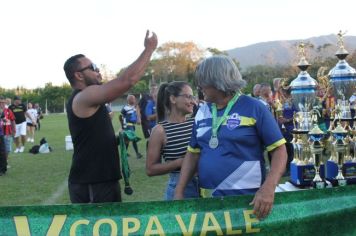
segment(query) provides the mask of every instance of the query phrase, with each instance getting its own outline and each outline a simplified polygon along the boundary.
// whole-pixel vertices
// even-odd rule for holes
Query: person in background
[[[143,95],[143,96],[140,100],[139,105],[141,117],[141,121],[142,129],[145,139],[149,139],[152,129],[156,124],[156,103],[157,97],[158,87],[154,82],[150,87],[150,94],[148,95]],[[146,149],[148,145],[148,140],[146,143]]]
[[[117,141],[112,123],[106,108],[105,104],[111,102],[125,93],[140,80],[146,69],[152,55],[157,46],[157,36],[153,32],[151,37],[148,30],[144,40],[144,49],[140,56],[136,60],[114,79],[106,83],[102,84],[102,77],[98,68],[91,60],[82,54],[78,54],[71,57],[64,63],[64,71],[74,91],[68,101],[66,108],[69,128],[74,148],[72,163],[68,180],[68,184],[70,199],[72,203],[91,203],[114,202],[121,202],[121,193],[119,179],[121,179],[120,166],[120,161],[118,152]]]
[[[6,156],[5,143],[3,130],[3,126],[1,125],[0,125],[0,176],[4,176],[7,171],[7,160]]]
[[[127,98],[127,104],[122,108],[121,113],[119,116],[120,122],[122,126],[123,130],[130,130],[134,132],[135,134],[136,128],[136,124],[141,124],[140,115],[140,110],[136,102],[136,99],[134,95],[128,95]],[[142,157],[142,155],[138,150],[137,140],[132,140],[134,150],[135,150],[136,155],[137,159],[143,158]],[[126,144],[126,149],[128,149],[129,145],[129,141]]]
[[[273,100],[271,87],[270,85],[266,83],[262,83],[260,86],[260,95],[259,99],[267,108],[272,114],[274,106]]]
[[[297,110],[293,104],[291,94],[291,90],[290,86],[287,90],[283,89],[280,90],[280,95],[279,100],[282,104],[281,111],[277,110],[276,113],[276,117],[282,133],[286,141],[286,148],[288,157],[287,161],[286,170],[285,176],[289,175],[290,169],[290,162],[293,160],[294,156],[293,145],[291,142],[293,138],[292,132],[294,128],[293,117]]]
[[[196,115],[191,138],[186,155],[183,161],[180,178],[175,193],[175,199],[183,199],[186,186],[198,170],[199,183],[203,197],[212,197],[247,194],[256,194],[250,204],[254,206],[254,212],[259,219],[266,217],[271,211],[273,206],[275,189],[285,170],[287,158],[285,141],[273,116],[261,102],[249,96],[241,94],[241,89],[245,86],[245,82],[242,78],[238,69],[232,59],[226,56],[212,56],[199,63],[196,69],[195,76],[197,84],[203,91],[206,104],[200,107]],[[265,149],[272,153],[272,162],[270,172],[266,176],[264,154]]]
[[[5,98],[1,96],[0,97],[1,120],[1,125],[3,132],[4,136],[5,150],[4,154],[6,158],[6,160],[8,160],[8,156],[11,151],[12,153],[12,147],[13,137],[16,131],[16,128],[15,117],[12,111],[8,108],[6,104],[7,102]]]
[[[201,106],[205,103],[204,99],[204,95],[200,88],[198,86],[197,93],[197,97],[193,110],[193,115],[192,113],[191,117],[195,117],[196,114],[200,106]]]
[[[36,108],[37,114],[37,119],[36,123],[35,130],[38,130],[39,131],[41,127],[40,120],[43,119],[43,113],[41,108],[38,103],[35,103],[34,106],[35,110]]]
[[[272,83],[273,85],[273,93],[272,97],[273,101],[279,100],[283,100],[283,93],[281,89],[281,84],[282,78],[274,78]]]
[[[111,107],[111,103],[106,103],[105,105],[110,118],[112,120],[114,116],[114,113]]]
[[[27,111],[27,107],[21,102],[21,98],[19,96],[15,96],[14,101],[14,103],[9,106],[9,109],[14,113],[15,117],[16,127],[16,131],[14,137],[16,148],[14,152],[15,153],[20,153],[24,152],[26,140],[26,130],[27,126],[26,117],[30,119],[33,119]],[[35,124],[35,120],[31,120],[34,122]]]
[[[328,87],[326,90],[325,94],[321,99],[323,109],[322,116],[323,116],[325,120],[325,124],[327,129],[333,129],[334,127],[334,125],[332,121],[330,120],[335,118],[335,107],[337,102],[335,97],[333,94],[332,87]]]
[[[34,108],[31,102],[29,102],[28,104],[27,111],[28,115],[29,113],[29,117],[26,117],[27,129],[27,142],[29,142],[34,143],[35,129],[36,125],[37,118],[38,120],[37,114],[38,114],[36,109]]]
[[[172,82],[161,85],[157,96],[157,113],[158,123],[153,129],[149,140],[146,164],[146,172],[148,176],[153,176],[169,174],[169,178],[166,189],[165,196],[165,200],[173,200],[175,188],[179,178],[181,165],[190,139],[194,120],[195,119],[186,117],[193,112],[193,108],[195,104],[195,99],[191,88],[187,82]],[[199,197],[197,178],[193,177],[187,184],[184,193],[184,198],[195,198]]]
[[[252,95],[253,97],[258,99],[260,96],[260,92],[261,84],[257,83],[258,84],[255,84],[253,88]]]

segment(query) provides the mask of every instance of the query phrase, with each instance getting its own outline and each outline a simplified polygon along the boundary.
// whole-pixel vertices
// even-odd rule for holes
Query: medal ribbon
[[[212,104],[212,137],[217,137],[217,132],[220,126],[226,119],[228,115],[228,114],[239,97],[240,95],[240,93],[236,93],[233,98],[229,101],[222,117],[217,117],[217,108],[215,103]]]

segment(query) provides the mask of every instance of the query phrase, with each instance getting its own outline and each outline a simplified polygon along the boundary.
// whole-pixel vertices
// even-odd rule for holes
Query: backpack
[[[39,153],[40,145],[36,145],[32,146],[32,148],[28,151],[33,154],[38,154]]]

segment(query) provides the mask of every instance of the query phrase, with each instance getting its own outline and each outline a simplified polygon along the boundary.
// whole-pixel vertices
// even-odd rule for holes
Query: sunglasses
[[[96,64],[92,63],[90,65],[79,70],[76,72],[83,72],[85,70],[89,69],[95,72],[99,72],[100,71]]]

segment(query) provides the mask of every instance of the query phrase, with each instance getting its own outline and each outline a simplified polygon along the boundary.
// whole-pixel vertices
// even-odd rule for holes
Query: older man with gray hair
[[[200,186],[204,197],[214,197],[234,195],[255,194],[250,204],[254,206],[254,212],[258,218],[264,218],[271,212],[274,200],[274,191],[285,170],[287,155],[285,145],[285,141],[273,116],[263,104],[257,100],[240,93],[246,83],[241,77],[239,70],[231,58],[224,56],[213,56],[202,61],[196,68],[196,82],[204,94],[206,103],[200,107],[195,117],[192,134],[187,153],[183,161],[179,183],[176,188],[175,199],[182,199],[185,187],[192,177],[198,172]],[[272,162],[270,172],[266,176],[264,154],[265,148],[272,154]]]

